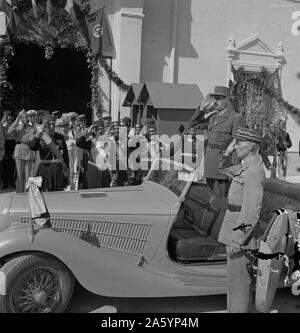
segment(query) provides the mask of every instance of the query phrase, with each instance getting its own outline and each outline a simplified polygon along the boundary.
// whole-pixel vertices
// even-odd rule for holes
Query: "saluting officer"
[[[232,179],[228,199],[228,207],[220,232],[218,241],[224,244],[228,255],[227,260],[227,275],[228,281],[227,310],[231,313],[245,313],[250,312],[251,306],[251,277],[248,271],[247,267],[251,262],[243,251],[245,247],[254,250],[258,249],[258,242],[260,235],[259,225],[257,225],[259,218],[263,197],[263,184],[265,180],[265,175],[262,158],[258,153],[259,145],[262,138],[261,134],[253,130],[241,128],[237,132],[236,137],[236,141],[229,145],[222,159],[220,170]],[[237,155],[243,162],[237,166],[232,166],[231,156],[235,149]]]
[[[243,120],[240,114],[235,113],[230,103],[230,89],[223,86],[216,86],[212,95],[215,101],[215,113],[209,118],[208,127],[208,138],[207,147],[205,155],[204,172],[204,177],[206,178],[208,186],[216,193],[221,196],[227,196],[229,185],[229,179],[224,175],[219,173],[218,168],[220,159],[229,145],[235,138],[237,130],[242,124]]]
[[[243,120],[242,116],[236,113],[233,109],[230,102],[230,89],[223,86],[216,86],[213,94],[209,94],[205,99],[200,107],[194,114],[190,122],[190,127],[193,128],[195,127],[203,129],[207,129],[205,144],[204,177],[206,178],[207,184],[215,193],[221,196],[226,196],[229,188],[229,181],[227,177],[219,173],[218,168],[220,159],[230,143],[234,140],[238,127],[243,126]],[[234,161],[236,165],[239,162],[234,155]]]

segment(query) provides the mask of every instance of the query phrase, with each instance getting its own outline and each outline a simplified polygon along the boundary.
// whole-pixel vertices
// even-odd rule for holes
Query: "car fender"
[[[47,253],[57,258],[67,266],[82,286],[91,292],[101,295],[111,297],[159,297],[163,292],[172,297],[174,290],[178,290],[178,283],[169,277],[163,276],[140,266],[141,258],[135,256],[104,248],[99,248],[69,234],[62,232],[57,232],[51,229],[41,229],[35,234],[32,242],[30,242],[30,228],[27,226],[8,229],[0,233],[0,252],[2,257],[19,252],[40,252]]]

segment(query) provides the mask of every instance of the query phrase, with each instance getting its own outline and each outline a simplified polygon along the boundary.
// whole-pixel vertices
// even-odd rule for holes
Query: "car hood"
[[[170,191],[158,185],[150,183],[135,187],[113,188],[81,191],[75,192],[53,192],[43,193],[48,210],[50,214],[81,216],[84,215],[103,215],[107,216],[114,215],[170,215],[172,208],[178,204],[178,198]],[[12,194],[11,200],[6,199],[4,202],[10,203],[10,207],[5,207],[5,204],[1,205],[1,209],[6,209],[10,216],[19,215],[23,215],[28,216],[28,193],[23,194]]]

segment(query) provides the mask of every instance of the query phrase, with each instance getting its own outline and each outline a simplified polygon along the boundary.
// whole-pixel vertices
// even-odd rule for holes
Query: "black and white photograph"
[[[2,314],[25,313],[87,314],[97,322],[97,328],[123,328],[130,331],[140,328],[201,328],[202,315],[247,313],[258,314],[300,313],[300,0],[0,0],[0,323]]]

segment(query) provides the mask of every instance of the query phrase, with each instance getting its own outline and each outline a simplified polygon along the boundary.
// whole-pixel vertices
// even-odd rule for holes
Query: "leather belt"
[[[208,148],[218,150],[226,150],[228,146],[224,145],[224,144],[208,143]]]
[[[61,163],[61,160],[55,159],[53,160],[41,160],[40,163],[44,164],[57,163]]]
[[[228,210],[232,212],[240,212],[242,207],[240,206],[229,204],[228,203],[227,208]]]

